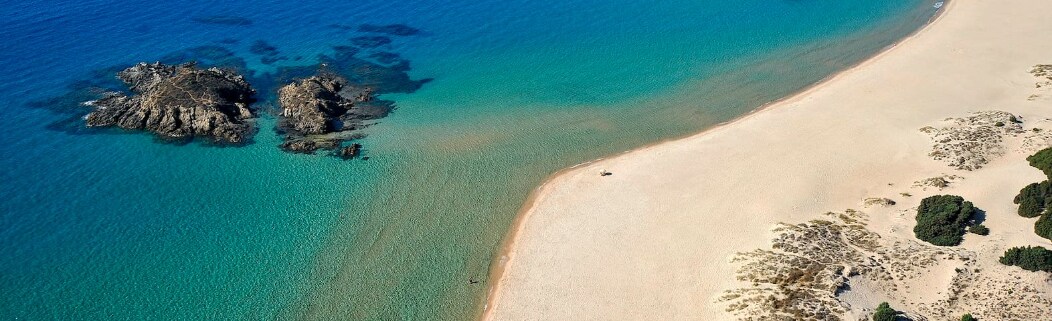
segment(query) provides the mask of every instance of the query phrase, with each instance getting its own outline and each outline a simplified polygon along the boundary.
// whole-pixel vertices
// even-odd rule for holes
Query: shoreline
[[[494,259],[493,279],[481,317],[486,320],[596,319],[604,320],[769,318],[823,312],[852,320],[870,315],[878,302],[888,302],[912,316],[949,320],[970,313],[981,319],[1028,320],[1051,314],[1052,279],[998,263],[998,258],[1008,247],[1049,243],[1033,234],[1033,221],[1018,216],[1012,201],[1018,189],[1043,177],[1025,158],[1052,143],[1052,116],[1045,107],[1052,98],[1052,89],[1042,87],[1033,66],[1050,63],[1052,45],[1039,38],[1052,33],[1052,25],[1046,22],[1052,3],[971,1],[948,1],[930,23],[868,59],[794,95],[769,103],[746,115],[683,138],[660,142],[561,170],[535,189],[509,232],[502,255]],[[842,280],[853,289],[850,296],[819,292],[801,294],[821,301],[793,303],[792,287],[772,287],[789,272],[807,274],[810,250],[826,254],[825,244],[799,254],[802,261],[748,260],[765,256],[784,230],[771,228],[821,220],[836,212],[855,213],[866,219],[863,228],[893,249],[893,258],[879,259],[877,265],[833,264],[851,270],[872,266],[895,273],[891,279],[877,275]],[[957,247],[937,247],[917,240],[912,232],[916,207],[925,196],[959,195],[983,208],[990,236],[969,236]],[[949,251],[969,260],[936,259],[920,262],[914,256]],[[996,128],[991,115],[1018,122],[1021,128]],[[929,189],[923,182],[950,176],[953,183]],[[607,168],[614,176],[599,179],[595,173]],[[870,206],[872,199],[889,201],[885,205]],[[803,305],[805,310],[780,310]]]
[[[576,164],[559,170],[544,179],[543,183],[531,191],[513,220],[497,251],[491,260],[486,295],[483,299],[482,309],[476,313],[476,320],[491,320],[493,311],[490,307],[500,298],[498,294],[503,284],[499,281],[505,276],[505,269],[514,258],[514,247],[532,211],[538,204],[538,200],[550,190],[553,182],[579,168],[599,163],[606,160],[634,153],[640,153],[661,145],[704,135],[727,126],[731,126],[783,105],[795,102],[841,78],[877,60],[898,48],[903,44],[929,30],[947,14],[958,0],[943,0],[941,6],[936,8],[936,13],[921,27],[891,44],[874,53],[873,55],[828,76],[789,95],[766,103],[746,113],[729,120],[715,124],[698,132],[676,137],[665,139],[604,157]]]

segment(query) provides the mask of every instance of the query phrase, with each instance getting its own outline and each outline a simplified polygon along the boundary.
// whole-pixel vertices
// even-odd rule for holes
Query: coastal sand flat
[[[1020,187],[1041,180],[1042,174],[1026,165],[1023,152],[1011,152],[974,172],[957,171],[929,157],[931,139],[917,129],[949,117],[961,117],[980,110],[1005,110],[1031,120],[1052,117],[1049,100],[1027,100],[1034,92],[1034,77],[1027,72],[1033,65],[1052,62],[1052,1],[997,0],[955,0],[936,22],[892,49],[815,88],[726,125],[686,138],[659,144],[563,172],[542,187],[515,234],[503,273],[491,296],[484,318],[496,320],[553,320],[732,319],[715,300],[724,290],[738,286],[730,259],[738,252],[767,247],[773,225],[780,222],[801,223],[827,211],[858,208],[865,197],[892,197],[898,201],[897,211],[915,207],[922,197],[941,192],[910,187],[913,181],[946,173],[966,176],[945,192],[963,195],[988,212],[987,225],[994,232],[987,238],[968,237],[963,247],[978,251],[984,273],[1009,273],[995,261],[1004,247],[1027,244],[1050,245],[1032,233],[1033,221],[1016,216],[1011,200]],[[870,214],[875,231],[908,237],[912,216],[877,210]],[[604,169],[614,173],[604,178],[597,174]],[[909,198],[898,196],[906,190],[916,195]]]

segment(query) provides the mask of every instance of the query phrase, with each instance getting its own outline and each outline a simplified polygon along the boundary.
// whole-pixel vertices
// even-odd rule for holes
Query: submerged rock
[[[253,21],[249,19],[237,16],[215,15],[211,16],[204,16],[194,17],[192,20],[198,23],[218,25],[241,26],[248,26],[253,24]]]
[[[305,138],[287,137],[287,140],[280,145],[280,148],[286,151],[294,153],[312,154],[319,149],[335,149],[340,146],[340,141],[336,140],[315,139]]]
[[[374,48],[386,45],[391,43],[392,41],[390,38],[382,36],[362,36],[358,37],[351,38],[351,43],[356,46],[362,48]]]
[[[254,54],[261,56],[260,59],[261,63],[270,65],[283,60],[287,60],[288,58],[280,54],[280,52],[277,48],[262,40],[258,40],[250,46],[249,51]]]
[[[115,126],[126,129],[151,131],[162,138],[175,140],[205,138],[219,144],[240,144],[250,138],[254,130],[253,113],[249,108],[255,92],[243,77],[233,72],[216,68],[202,69],[192,63],[177,65],[139,63],[118,73],[118,78],[125,83],[133,94],[112,93],[90,104],[95,109],[84,118],[88,126],[97,127]]]
[[[338,156],[344,159],[351,159],[355,158],[359,156],[361,152],[362,145],[357,143],[341,148],[337,155]]]
[[[379,25],[367,24],[363,24],[358,27],[358,32],[379,33],[400,36],[410,36],[419,34],[421,30],[402,24]]]

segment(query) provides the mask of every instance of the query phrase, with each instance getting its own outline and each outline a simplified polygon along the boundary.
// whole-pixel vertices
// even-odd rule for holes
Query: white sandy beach
[[[687,138],[658,144],[562,172],[537,191],[513,234],[498,283],[492,288],[484,318],[495,320],[607,320],[734,319],[716,299],[725,291],[742,285],[735,278],[736,265],[730,262],[735,253],[769,247],[773,227],[779,222],[800,223],[819,217],[820,213],[855,208],[869,213],[872,231],[891,237],[912,238],[912,211],[923,197],[936,194],[959,194],[986,211],[990,236],[967,235],[961,248],[976,252],[984,274],[1022,275],[1042,290],[1052,289],[1049,278],[997,263],[997,257],[1009,246],[1052,244],[1033,233],[1033,220],[1016,215],[1012,199],[1021,187],[1044,178],[1040,171],[1028,166],[1024,158],[1034,150],[1018,147],[1018,141],[1006,140],[1008,152],[977,171],[959,171],[929,157],[932,139],[918,130],[949,117],[964,117],[975,111],[1000,110],[1022,116],[1026,127],[1052,128],[1045,118],[1052,118],[1052,92],[1035,89],[1035,77],[1027,72],[1036,64],[1052,64],[1052,1],[994,0],[954,0],[936,22],[890,50],[807,91],[735,121]],[[908,311],[943,294],[940,277],[954,270],[950,264],[933,270],[930,283],[909,285],[891,305]],[[913,187],[912,182],[946,173],[965,177],[943,191]],[[890,197],[899,203],[886,209],[863,209],[861,200],[868,197]],[[980,306],[956,306],[951,309],[982,314]],[[614,174],[602,178],[597,173],[605,169]]]

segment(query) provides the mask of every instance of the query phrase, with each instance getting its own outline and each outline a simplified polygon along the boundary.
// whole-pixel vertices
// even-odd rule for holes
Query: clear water
[[[935,12],[932,0],[846,1],[820,0],[726,1],[702,0],[638,1],[578,0],[560,2],[383,0],[295,2],[205,1],[186,2],[89,0],[7,3],[0,11],[0,129],[0,285],[0,319],[59,320],[138,319],[471,319],[483,304],[491,257],[529,191],[558,169],[657,141],[687,135],[793,93],[871,55],[923,25]],[[331,24],[401,23],[425,30],[420,36],[397,37],[389,49],[411,60],[413,78],[435,78],[415,93],[387,95],[400,109],[371,129],[363,143],[371,160],[343,162],[329,157],[284,154],[274,147],[279,141],[267,117],[254,144],[239,148],[160,144],[148,135],[110,132],[87,134],[48,129],[48,124],[67,116],[33,104],[65,94],[69,85],[104,67],[158,59],[167,53],[203,45],[222,45],[248,60],[250,70],[271,71],[247,50],[252,41],[265,40],[290,57],[327,54],[356,34]],[[216,15],[240,16],[253,22],[249,25],[204,24],[193,18]]]

